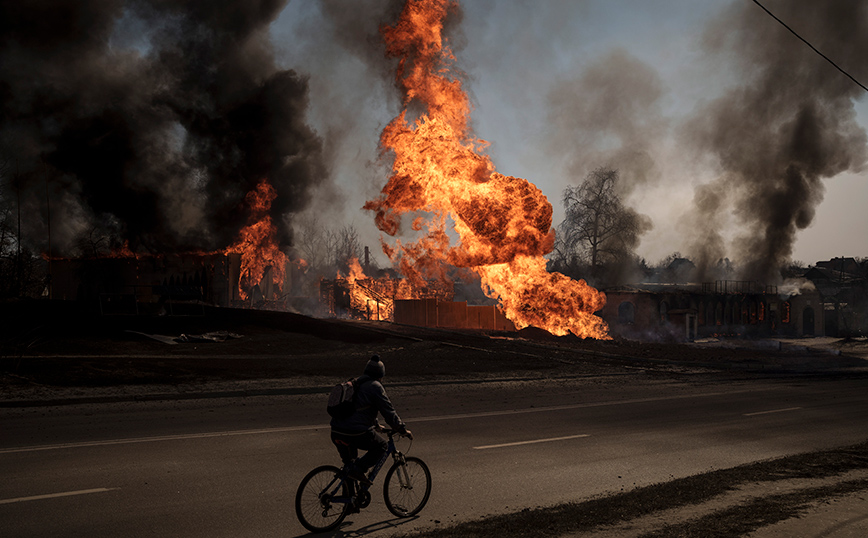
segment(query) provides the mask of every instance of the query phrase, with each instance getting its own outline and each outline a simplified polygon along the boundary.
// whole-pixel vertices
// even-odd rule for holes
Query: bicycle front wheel
[[[432,481],[430,472],[426,464],[418,458],[412,457],[406,457],[404,463],[395,463],[388,471],[385,477],[384,490],[384,501],[389,511],[397,517],[410,517],[420,512],[429,499]]]
[[[331,501],[334,496],[349,497],[349,489],[346,481],[341,481],[339,476],[340,470],[334,466],[327,465],[315,468],[302,480],[298,488],[295,500],[295,506],[297,517],[304,527],[314,533],[327,531],[337,528],[346,516],[350,507],[349,503],[335,503]]]

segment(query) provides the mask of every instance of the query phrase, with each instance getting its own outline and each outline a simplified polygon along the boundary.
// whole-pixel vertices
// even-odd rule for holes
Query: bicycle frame
[[[347,474],[347,465],[343,466],[340,473],[324,488],[321,497],[327,496],[331,502],[341,504],[349,504],[353,502],[359,494],[368,491],[379,472],[389,457],[392,456],[394,461],[399,464],[404,462],[404,455],[396,448],[393,437],[397,433],[393,430],[384,430],[388,437],[388,442],[387,449],[379,461],[373,467],[369,474],[369,479],[372,484],[365,484],[357,483],[357,489],[354,494],[347,497],[339,495],[343,485],[349,478]],[[402,486],[409,485],[409,479],[406,469],[400,467],[398,473]]]

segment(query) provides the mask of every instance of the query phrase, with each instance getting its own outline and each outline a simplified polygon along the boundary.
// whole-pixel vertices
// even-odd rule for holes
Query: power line
[[[828,57],[818,50],[786,24],[772,13],[757,0],[753,0],[755,4],[762,8],[765,12],[773,18],[793,34],[807,45],[815,52],[836,68],[864,90],[868,91],[868,87],[862,84]]]

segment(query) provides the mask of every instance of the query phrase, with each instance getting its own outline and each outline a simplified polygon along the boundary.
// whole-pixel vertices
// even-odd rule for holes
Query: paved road
[[[407,387],[391,390],[392,398],[418,437],[409,452],[427,461],[435,478],[431,502],[417,519],[395,520],[384,507],[379,489],[367,511],[349,518],[341,536],[384,535],[502,512],[573,500],[772,457],[864,441],[868,430],[868,392],[865,379],[796,379],[714,382],[706,377],[656,381],[639,374],[563,382]],[[324,395],[65,406],[0,410],[0,536],[184,537],[290,537],[306,534],[295,518],[292,502],[296,485],[309,468],[337,460],[322,420]]]

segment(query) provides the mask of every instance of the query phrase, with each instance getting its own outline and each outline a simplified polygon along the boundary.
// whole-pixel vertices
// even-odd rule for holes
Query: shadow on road
[[[419,516],[405,518],[395,518],[375,523],[356,529],[346,528],[352,525],[352,521],[346,521],[342,524],[340,529],[331,532],[315,534],[310,533],[297,536],[296,538],[308,537],[357,538],[376,532],[388,529],[395,529],[399,527],[418,520]]]

